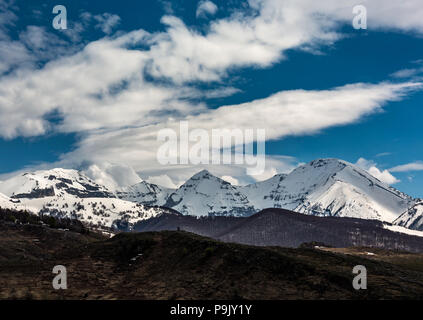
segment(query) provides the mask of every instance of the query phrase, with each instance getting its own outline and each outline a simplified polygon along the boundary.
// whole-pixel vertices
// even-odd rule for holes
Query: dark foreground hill
[[[334,247],[347,247],[360,246],[380,248],[392,250],[403,250],[413,252],[423,252],[423,237],[413,236],[388,230],[383,227],[383,223],[379,221],[349,218],[329,217],[318,217],[301,214],[281,209],[267,209],[247,218],[239,217],[210,217],[200,218],[175,214],[166,214],[147,220],[142,221],[135,225],[134,230],[139,232],[150,231],[177,230],[183,230],[220,240],[258,246],[269,246],[296,247],[308,242],[319,242]]]
[[[109,239],[90,233],[79,233],[55,229],[42,225],[22,225],[0,220],[0,299],[221,299],[376,299],[423,298],[423,255],[378,250],[370,257],[361,255],[370,249],[355,249],[347,254],[313,249],[294,249],[275,247],[257,247],[221,242],[185,232],[169,232],[123,233]],[[365,265],[368,271],[368,290],[355,291],[352,287],[352,268],[357,265]],[[57,291],[52,288],[52,270],[55,265],[65,265],[68,273],[68,290]]]

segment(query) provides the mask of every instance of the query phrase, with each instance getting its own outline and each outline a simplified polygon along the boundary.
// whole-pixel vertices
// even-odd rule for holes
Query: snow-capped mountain
[[[161,208],[151,208],[139,203],[118,199],[115,194],[92,180],[79,171],[64,169],[55,169],[22,174],[11,178],[0,183],[0,193],[4,194],[0,199],[0,206],[6,208],[23,209],[40,214],[49,214],[60,217],[76,218],[92,226],[109,228],[117,224],[133,224],[140,220],[153,217],[163,212]]]
[[[149,205],[164,206],[170,194],[172,194],[175,190],[163,187],[143,181],[139,183],[132,186],[120,188],[120,189],[116,191],[118,198],[125,200],[144,204]]]
[[[394,224],[400,226],[415,230],[423,231],[423,200],[419,199],[417,203],[409,208],[401,215],[394,221]]]
[[[285,187],[283,181],[289,176],[285,174],[278,174],[273,177],[267,180],[259,182],[243,187],[238,187],[243,194],[245,194],[254,205],[255,207],[260,208],[264,208],[279,207],[278,203],[286,192]]]
[[[37,199],[65,194],[81,198],[111,198],[115,196],[107,188],[96,183],[77,170],[61,169],[51,169],[53,170],[38,171],[31,173],[26,173],[16,176],[4,181],[0,182],[0,192],[11,198],[20,199]]]
[[[143,181],[132,186],[111,190],[89,178],[82,172],[74,170],[56,169],[23,174],[0,183],[0,207],[26,209],[34,212],[58,215],[76,218],[93,225],[108,227],[124,223],[131,225],[138,221],[159,215],[166,211],[163,207],[172,209],[186,215],[201,216],[215,215],[248,216],[267,208],[282,208],[310,215],[348,217],[386,221],[396,225],[423,231],[423,204],[401,192],[383,183],[365,171],[350,163],[335,159],[319,159],[299,167],[287,175],[279,174],[268,180],[247,186],[234,186],[204,170],[196,174],[175,191]]]
[[[219,215],[246,216],[253,214],[257,211],[245,195],[240,192],[239,188],[219,178],[212,175],[207,171],[203,170],[195,175],[186,182],[176,191],[169,196],[165,206],[178,211],[183,214],[196,216]]]
[[[365,171],[350,163],[335,159],[320,159],[299,167],[286,176],[278,175],[269,180],[241,188],[255,207],[261,209],[273,207],[286,209],[312,215],[328,216],[351,217],[369,219],[374,219],[391,222],[407,209],[408,204],[413,201],[409,196],[383,183]]]
[[[299,167],[287,175],[279,174],[265,181],[246,186],[235,186],[214,176],[207,171],[203,171],[195,175],[170,196],[165,206],[172,208],[184,214],[199,216],[210,215],[224,215],[247,216],[266,208],[282,208],[311,215],[349,217],[378,220],[392,222],[405,211],[413,199],[397,190],[383,183],[365,171],[350,163],[335,159],[320,159]]]

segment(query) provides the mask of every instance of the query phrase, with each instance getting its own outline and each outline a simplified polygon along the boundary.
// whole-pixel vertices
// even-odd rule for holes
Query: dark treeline
[[[349,218],[311,216],[280,209],[267,209],[248,218],[222,217],[204,217],[200,218],[173,214],[165,214],[158,217],[137,223],[134,227],[134,231],[142,232],[146,231],[179,230],[187,231],[227,242],[232,242],[260,246],[298,247],[305,243],[315,242],[322,243],[332,247],[368,247],[415,252],[423,252],[423,237],[414,236],[387,230],[380,221]]]
[[[66,218],[57,218],[53,216],[49,215],[35,215],[26,211],[18,211],[0,208],[0,221],[18,224],[46,225],[47,226],[54,229],[67,229],[67,230],[83,234],[89,234],[89,229],[84,226],[80,221],[72,219]]]

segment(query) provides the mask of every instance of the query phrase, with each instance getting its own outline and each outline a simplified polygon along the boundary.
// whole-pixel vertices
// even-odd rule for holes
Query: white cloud
[[[190,117],[190,122],[201,123],[201,127],[210,130],[214,128],[231,129],[238,128],[242,130],[253,128],[266,128],[266,135],[268,139],[277,139],[285,136],[310,134],[332,126],[349,124],[359,120],[362,116],[382,110],[382,106],[389,101],[397,100],[413,90],[421,90],[422,84],[418,83],[404,83],[398,84],[382,83],[377,85],[365,84],[359,84],[347,85],[329,90],[314,91],[300,90],[282,91],[264,99],[257,100],[239,105],[227,106],[201,113],[195,117]]]
[[[15,13],[14,1],[2,0],[0,0],[0,40],[9,40],[8,32],[8,28],[15,25],[15,23],[18,19],[16,14]]]
[[[27,28],[20,41],[0,43],[0,72],[26,63],[30,64],[0,78],[0,137],[7,138],[42,135],[48,132],[78,132],[81,138],[75,151],[63,156],[63,163],[83,161],[127,163],[138,171],[146,171],[153,177],[160,177],[166,169],[156,163],[157,131],[164,127],[176,128],[178,120],[187,119],[192,128],[204,128],[208,130],[219,128],[267,128],[267,139],[277,139],[292,135],[311,134],[332,126],[346,125],[358,121],[365,115],[380,111],[385,103],[400,99],[411,91],[421,89],[421,83],[406,82],[398,84],[385,83],[375,84],[352,84],[329,90],[317,91],[296,90],[279,92],[267,98],[248,102],[241,105],[223,106],[215,110],[208,110],[204,104],[192,104],[185,98],[222,96],[236,93],[236,89],[225,87],[218,91],[200,92],[191,83],[198,81],[222,83],[229,70],[247,67],[267,68],[282,60],[287,50],[313,48],[332,43],[342,36],[338,33],[341,23],[352,23],[352,8],[357,2],[348,0],[317,2],[310,0],[249,0],[252,10],[237,9],[230,17],[211,21],[206,29],[201,33],[174,16],[166,16],[162,20],[166,27],[166,31],[153,33],[138,30],[91,42],[76,54],[54,59],[40,69],[34,66],[34,56],[28,53],[28,47],[41,49],[55,47],[45,39],[42,28]],[[396,2],[386,6],[386,1],[375,0],[364,4],[369,8],[369,28],[395,28],[399,30],[423,32],[423,7],[420,0],[409,0],[407,7]],[[97,21],[107,35],[119,21],[118,16],[103,14],[100,19],[88,14],[85,19]],[[176,184],[184,180],[192,168],[175,169],[170,179]],[[229,168],[224,175],[233,177],[243,183],[237,174],[246,168]],[[169,80],[167,85],[146,81],[145,73],[157,79],[165,78]],[[59,124],[49,122],[46,117],[55,112],[64,120]],[[14,16],[0,16],[0,26],[9,26]],[[275,174],[276,165],[268,168],[266,175]],[[86,25],[81,24],[76,38]]]
[[[404,31],[423,32],[423,22],[421,18],[423,11],[423,7],[420,0],[408,0],[405,2],[390,1],[382,0],[368,0],[363,2],[367,9],[369,15],[368,20],[369,28],[382,28],[403,30]]]
[[[376,154],[376,157],[383,157],[388,156],[392,154],[391,152],[384,152]]]
[[[165,14],[170,15],[174,15],[174,11],[172,3],[172,1],[162,0],[158,0],[159,2],[162,6],[165,13]]]
[[[146,55],[140,51],[125,49],[125,46],[137,41],[138,37],[143,37],[144,32],[136,32],[113,40],[101,40],[90,44],[82,51],[75,55],[50,62],[42,70],[22,72],[3,77],[0,81],[0,135],[6,138],[12,138],[20,135],[29,136],[44,134],[51,126],[44,117],[52,112],[58,112],[63,118],[63,123],[52,129],[68,132],[74,132],[104,128],[114,128],[146,124],[157,121],[166,110],[171,115],[180,112],[188,113],[202,108],[201,104],[195,107],[177,99],[185,92],[178,87],[166,87],[143,81],[142,70],[146,60]],[[125,112],[121,112],[124,105]]]
[[[1,56],[0,65],[0,75],[5,73],[18,66],[23,69],[32,67],[35,60],[33,56],[29,53],[27,49],[22,43],[15,41],[0,41],[0,58]]]
[[[153,57],[149,71],[156,77],[164,77],[179,83],[190,81],[216,81],[225,76],[227,69],[251,66],[268,67],[282,59],[285,50],[299,47],[306,44],[330,43],[339,38],[335,32],[328,30],[330,26],[334,26],[333,22],[321,19],[314,19],[306,13],[299,12],[300,8],[284,11],[274,8],[281,4],[265,1],[263,7],[258,8],[258,14],[247,15],[240,11],[228,18],[212,21],[206,34],[201,34],[194,30],[187,27],[182,20],[172,16],[166,16],[161,20],[167,27],[167,31],[153,36],[151,40],[151,56]],[[289,30],[289,32],[281,32],[281,30]]]
[[[109,13],[104,13],[96,15],[85,11],[79,15],[78,19],[74,19],[68,20],[68,28],[65,30],[60,30],[60,33],[64,34],[70,40],[74,48],[82,49],[88,42],[84,37],[89,31],[93,28],[100,30],[107,35],[111,35],[116,27],[121,23],[121,19],[118,15]]]
[[[143,169],[140,168],[140,175],[146,176],[145,181],[170,188],[175,188],[179,187],[195,174],[204,169],[208,170],[215,176],[220,177],[224,180],[237,185],[246,185],[268,179],[279,173],[288,173],[300,165],[295,158],[286,156],[266,156],[266,168],[262,175],[258,176],[250,176],[246,175],[246,167],[242,165],[210,165],[194,166],[190,165],[164,166],[157,166],[154,160],[149,161],[145,161],[146,164]]]
[[[395,184],[400,182],[400,180],[399,180],[390,173],[390,170],[381,170],[376,167],[376,163],[370,160],[367,160],[363,158],[361,158],[357,161],[356,165],[361,168],[365,170],[370,174],[379,180],[389,185]]]
[[[393,77],[398,78],[408,78],[414,76],[423,71],[423,69],[404,69],[397,71],[390,75]]]
[[[189,28],[177,17],[165,16],[162,21],[168,26],[167,32],[151,33],[139,30],[110,39],[103,39],[91,43],[75,55],[54,60],[39,70],[22,71],[0,78],[0,136],[7,138],[45,134],[49,130],[72,132],[145,125],[163,120],[163,115],[168,111],[167,118],[176,115],[196,114],[204,109],[204,105],[191,105],[180,96],[192,94],[193,89],[186,86],[192,81],[219,81],[228,69],[253,65],[265,67],[282,59],[285,50],[316,43],[336,40],[338,35],[334,31],[336,23],[326,18],[314,16],[315,11],[333,10],[325,5],[315,7],[311,2],[306,6],[290,1],[283,2],[268,0],[250,2],[259,14],[249,15],[240,11],[230,17],[211,22],[208,33],[200,34]],[[364,84],[343,89],[343,99],[355,107],[345,117],[336,113],[322,117],[319,108],[330,109],[336,101],[329,106],[317,102],[310,106],[300,102],[293,107],[310,112],[317,116],[315,129],[308,125],[305,130],[297,130],[293,116],[290,121],[282,120],[283,124],[290,123],[286,130],[296,134],[311,132],[323,127],[348,123],[356,120],[364,113],[373,111],[379,100],[390,100],[390,97],[380,97],[362,107],[349,97],[360,90],[363,95],[383,86],[370,86],[369,90],[364,90]],[[274,112],[283,104],[285,109],[290,108],[289,99],[301,99],[305,96],[318,95],[327,100],[331,100],[332,91],[306,93],[299,90],[295,92],[277,94],[270,98],[249,103],[242,106],[248,106],[250,119],[242,115],[243,123],[256,122],[255,116],[264,103],[266,109]],[[167,77],[175,82],[169,86],[163,86],[144,80],[144,71],[156,77]],[[232,111],[231,107],[225,107],[216,112],[205,113],[201,118],[214,117],[220,118],[230,109],[229,120],[241,112]],[[55,111],[63,118],[63,123],[58,126],[48,122],[45,117]],[[394,96],[411,83],[396,86],[391,84],[391,90],[380,91],[380,95],[389,94]],[[259,126],[265,126],[271,113],[265,112],[258,117]],[[35,45],[44,46],[45,38],[38,27]],[[137,45],[150,46],[145,50],[129,49]],[[13,59],[20,55],[8,55]],[[298,117],[303,117],[297,112],[293,112]],[[125,105],[125,113],[120,111]]]
[[[79,168],[89,177],[97,183],[103,185],[107,187],[111,190],[115,190],[120,187],[124,187],[133,185],[142,181],[142,180],[138,175],[131,167],[120,164],[113,164],[104,162],[102,163],[92,164],[85,168]]]
[[[407,164],[396,166],[390,169],[391,172],[402,172],[419,171],[423,171],[423,162],[412,162],[414,163],[409,163]]]
[[[19,32],[19,40],[0,39],[0,54],[1,58],[0,63],[0,81],[2,80],[1,75],[5,73],[15,71],[21,73],[26,72],[30,73],[36,69],[39,63],[43,63],[47,61],[53,60],[59,57],[65,57],[73,54],[80,48],[72,46],[68,42],[61,39],[55,34],[47,31],[45,27],[29,25],[23,31]]]
[[[19,34],[20,42],[25,45],[34,57],[34,61],[47,61],[66,56],[73,54],[78,48],[72,48],[68,42],[61,40],[58,36],[53,33],[46,31],[46,28],[37,26],[30,25],[23,31]]]
[[[93,17],[97,22],[96,28],[98,28],[102,30],[105,34],[111,34],[114,28],[120,23],[121,19],[118,15],[108,13],[104,13],[100,15],[94,15]]]
[[[147,182],[161,186],[172,189],[174,189],[178,188],[179,185],[176,185],[168,175],[164,174],[161,175],[149,177],[146,180]]]
[[[213,90],[206,90],[200,93],[203,97],[210,99],[217,98],[221,98],[231,96],[242,91],[238,89],[231,87],[227,87],[225,88],[220,88]]]
[[[267,139],[278,139],[291,135],[298,135],[309,134],[336,125],[347,124],[357,121],[364,115],[380,110],[382,105],[389,100],[398,99],[415,84],[407,84],[395,85],[383,83],[378,85],[349,85],[331,90],[319,91],[312,91],[298,90],[282,92],[268,98],[241,105],[221,107],[215,110],[203,110],[200,114],[181,118],[188,121],[190,130],[201,128],[206,130],[239,128],[243,129],[266,128]],[[156,158],[161,142],[157,142],[157,134],[161,129],[169,128],[179,132],[179,120],[164,120],[157,124],[134,128],[128,128],[112,130],[101,130],[85,134],[79,143],[76,150],[63,156],[63,160],[77,162],[87,158],[94,162],[110,161],[116,163],[124,162],[133,167],[137,171],[149,176],[159,176],[166,172],[176,185],[181,181],[184,181],[199,169],[193,166],[163,166],[159,164]],[[277,167],[282,164],[287,168],[286,164],[293,161],[285,159],[274,159],[267,155],[265,173],[259,177],[252,177],[258,180],[264,180],[279,172],[284,172]],[[218,169],[215,175],[222,176],[228,175],[238,179],[242,183],[249,181],[242,181],[246,166],[223,166],[219,168],[206,168],[213,172]],[[387,178],[387,174],[383,172],[379,173],[372,172],[380,178],[389,183],[396,182]]]
[[[188,116],[182,113],[172,121],[166,114],[157,116],[157,124],[147,124],[143,126],[122,128],[122,124],[130,124],[135,119],[141,121],[144,113],[132,112],[127,118],[121,114],[120,103],[116,103],[116,107],[103,112],[114,112],[116,119],[120,121],[114,128],[101,129],[101,126],[110,126],[114,123],[110,121],[111,113],[106,115],[96,112],[102,108],[93,104],[93,113],[84,114],[83,109],[89,105],[79,105],[81,112],[77,121],[74,118],[77,110],[71,109],[70,118],[63,119],[65,124],[84,127],[86,122],[95,124],[96,129],[87,131],[81,135],[81,139],[73,152],[63,155],[61,163],[55,166],[71,167],[85,160],[94,163],[112,162],[117,163],[125,163],[152,179],[159,177],[166,173],[172,181],[171,185],[178,185],[187,179],[199,169],[194,166],[161,166],[156,159],[158,149],[161,143],[157,141],[157,132],[165,127],[179,131],[179,120],[187,120],[191,130],[200,128],[208,130],[237,128],[242,130],[266,128],[267,139],[277,139],[292,135],[300,135],[309,134],[336,125],[343,125],[357,121],[364,115],[381,110],[383,104],[390,100],[398,100],[410,90],[419,86],[412,83],[396,84],[382,83],[378,85],[355,84],[323,91],[296,90],[281,92],[267,98],[240,105],[226,106],[213,110],[202,109],[196,114]],[[255,180],[264,180],[277,173],[286,172],[297,165],[291,159],[266,156],[266,171],[260,177],[251,177]],[[221,166],[206,168],[220,176],[233,176],[242,184],[254,182],[245,178],[245,166]],[[371,172],[386,182],[393,183],[384,172]],[[137,91],[139,98],[138,109],[147,96]],[[90,72],[86,69],[85,78],[90,77]],[[83,93],[88,87],[80,89]],[[72,100],[72,93],[68,99]],[[69,101],[71,107],[74,102]],[[146,109],[146,116],[150,110]],[[193,109],[186,106],[187,110]]]
[[[17,41],[12,40],[9,35],[9,29],[15,26],[18,19],[17,15],[15,13],[14,1],[0,0],[0,72],[0,76],[5,73],[18,66],[25,68],[32,66],[34,59],[28,51],[24,44]]]
[[[207,0],[205,1],[200,1],[197,8],[196,15],[197,18],[201,17],[205,17],[209,15],[211,15],[209,16],[215,15],[218,10],[218,7],[212,2]]]
[[[222,176],[221,179],[227,182],[228,182],[233,185],[237,185],[235,186],[239,185],[239,183],[238,179],[234,178],[230,176]]]
[[[401,79],[406,78],[416,78],[422,74],[423,72],[423,60],[415,60],[414,62],[413,60],[414,67],[412,68],[403,69],[395,72],[391,75],[392,77]]]
[[[389,185],[395,184],[399,182],[401,181],[399,180],[392,175],[388,170],[384,170],[382,171],[375,167],[370,167],[368,170],[369,173],[381,181]]]
[[[352,12],[353,7],[360,4],[366,6],[368,17],[367,21],[369,30],[374,29],[397,30],[423,33],[423,22],[421,18],[423,14],[423,7],[420,0],[410,0],[400,2],[393,0],[365,0],[361,1],[351,0],[327,0],[318,2],[313,0],[286,0],[278,8],[289,7],[301,8],[305,12],[313,12],[316,14],[321,14],[325,16],[329,19],[334,19],[351,24],[354,16]],[[261,4],[268,2],[276,4],[283,1],[275,0],[250,0],[250,2]]]

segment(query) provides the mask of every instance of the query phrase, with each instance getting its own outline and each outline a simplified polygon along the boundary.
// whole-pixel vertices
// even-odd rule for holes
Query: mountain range
[[[335,159],[319,159],[299,167],[288,174],[278,174],[268,180],[245,186],[236,186],[213,175],[205,170],[196,174],[175,190],[163,187],[143,181],[134,185],[113,190],[96,182],[81,171],[65,169],[55,169],[24,173],[0,182],[0,207],[21,210],[26,210],[41,214],[50,214],[55,216],[75,218],[94,227],[107,228],[116,228],[123,225],[130,227],[140,221],[159,216],[165,213],[176,211],[182,214],[199,217],[206,216],[222,216],[247,217],[267,208],[281,208],[309,215],[357,218],[384,221],[400,227],[423,231],[423,200],[415,199],[383,183],[364,170],[346,161]]]
[[[61,218],[65,217],[79,220],[93,227],[104,228],[112,228],[119,222],[134,223],[142,219],[148,219],[166,211],[166,209],[150,207],[137,202],[121,199],[113,192],[95,182],[79,171],[64,169],[54,169],[50,170],[40,171],[18,175],[0,183],[0,207],[8,209],[25,210],[35,213],[52,215]]]

